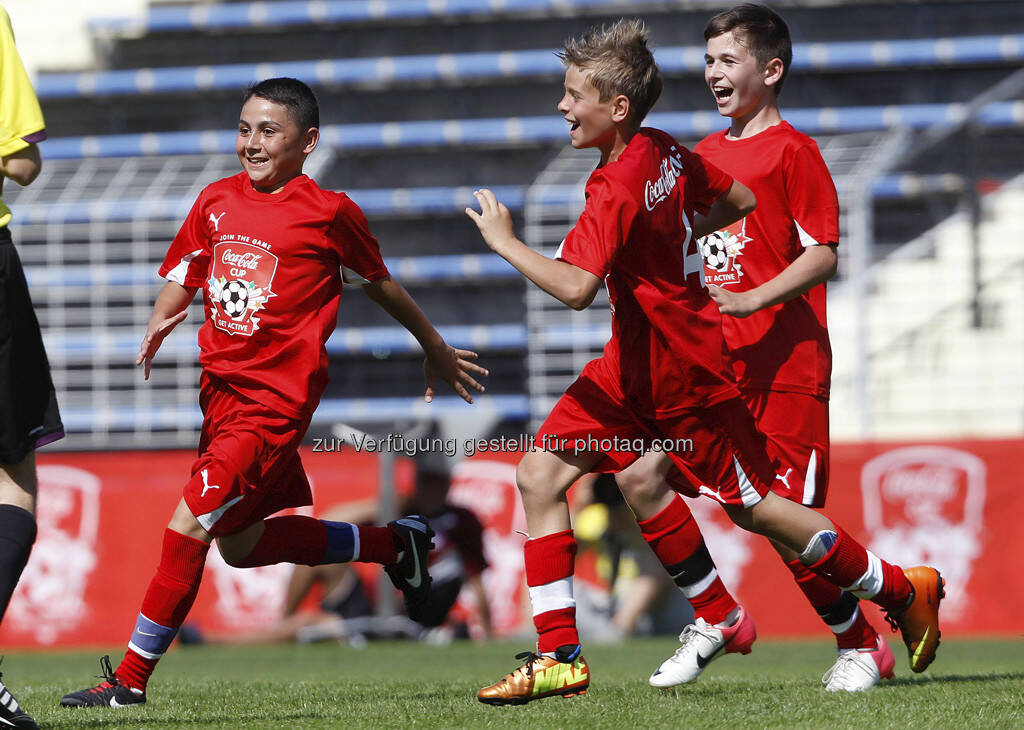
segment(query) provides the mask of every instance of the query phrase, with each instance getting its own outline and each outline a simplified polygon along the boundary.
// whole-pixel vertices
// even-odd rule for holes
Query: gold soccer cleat
[[[916,566],[903,571],[915,591],[908,606],[899,612],[889,612],[887,619],[894,629],[899,628],[908,650],[910,665],[913,672],[918,673],[924,671],[934,660],[940,641],[938,614],[939,604],[944,595],[944,581],[937,569],[926,566]]]
[[[477,697],[481,702],[493,705],[524,704],[530,701],[558,695],[568,697],[585,693],[589,686],[589,669],[585,660],[580,654],[570,661],[564,662],[552,657],[538,655],[533,652],[524,652],[516,655],[516,659],[525,660],[524,664],[497,683],[479,690]]]

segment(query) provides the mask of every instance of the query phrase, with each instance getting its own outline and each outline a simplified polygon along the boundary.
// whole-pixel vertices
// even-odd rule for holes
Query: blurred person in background
[[[13,214],[0,198],[0,622],[29,557],[36,535],[35,509],[37,493],[35,449],[65,436],[38,321],[34,312],[22,266],[8,227]],[[47,137],[41,108],[17,51],[8,12],[0,8],[0,195],[7,177],[24,187],[36,180],[42,165],[38,144]],[[0,725],[21,728],[38,728],[36,724],[0,680]]]
[[[675,626],[692,612],[682,595],[666,590],[675,585],[645,542],[635,517],[626,504],[612,474],[598,474],[592,482],[578,485],[575,498],[579,508],[574,517],[574,533],[580,544],[581,557],[589,550],[596,551],[596,571],[599,578],[607,584],[609,594],[607,603],[599,618],[579,615],[580,624],[592,622],[597,625],[586,627],[586,632],[600,640],[612,642],[637,634],[661,633],[662,626]]]

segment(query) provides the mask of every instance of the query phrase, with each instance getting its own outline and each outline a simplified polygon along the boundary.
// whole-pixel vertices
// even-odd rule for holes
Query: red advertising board
[[[942,610],[943,635],[1021,634],[1024,618],[1015,608],[1024,604],[1024,575],[1004,568],[1008,556],[1024,555],[1024,535],[1015,522],[1024,509],[1018,464],[1024,440],[908,444],[846,444],[833,446],[831,484],[827,512],[879,556],[902,565],[925,563],[937,565],[948,583]],[[112,454],[39,453],[39,536],[0,633],[0,644],[9,647],[116,644],[126,641],[157,559],[162,533],[178,500],[192,457],[190,452],[129,452]],[[523,548],[525,524],[514,480],[517,453],[479,454],[456,465],[450,499],[473,509],[485,524],[485,550],[491,566],[485,576],[496,632],[509,634],[530,620],[523,598]],[[823,627],[766,541],[733,527],[713,500],[690,500],[723,579],[754,616],[761,636],[822,636]],[[209,629],[251,628],[271,623],[279,614],[289,566],[239,570],[226,566],[215,549],[210,554],[203,585],[190,619]],[[316,513],[339,503],[373,498],[378,491],[379,465],[376,455],[347,448],[343,452],[302,454],[315,492]],[[401,491],[411,485],[412,467],[408,460],[398,460],[396,478]]]

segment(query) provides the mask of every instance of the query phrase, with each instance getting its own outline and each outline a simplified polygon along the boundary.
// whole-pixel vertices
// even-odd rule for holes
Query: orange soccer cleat
[[[561,661],[557,658],[537,654],[533,652],[524,652],[516,655],[516,659],[525,660],[524,664],[497,683],[481,689],[477,695],[478,700],[484,703],[495,705],[524,704],[530,701],[558,695],[568,697],[585,693],[589,687],[589,669],[585,660],[578,653],[568,661]]]
[[[939,628],[938,613],[940,603],[945,594],[943,580],[938,570],[927,566],[917,566],[903,570],[905,575],[912,586],[914,591],[909,603],[905,608],[898,612],[888,612],[887,619],[894,629],[899,628],[908,650],[911,670],[916,673],[924,671],[934,660],[941,635]]]

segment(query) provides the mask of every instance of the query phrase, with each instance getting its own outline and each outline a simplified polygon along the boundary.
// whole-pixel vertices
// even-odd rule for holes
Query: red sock
[[[183,535],[168,528],[165,532],[159,565],[142,602],[141,614],[152,622],[175,631],[184,621],[193,603],[201,581],[209,545],[199,540]],[[147,682],[161,656],[146,658],[129,648],[115,673],[118,679],[127,686],[145,691]]]
[[[362,562],[369,562],[387,565],[394,565],[398,560],[398,552],[393,531],[387,526],[380,527],[359,525],[358,529],[359,539],[359,551],[357,561]]]
[[[716,568],[693,516],[683,500],[677,497],[664,509],[652,518],[638,522],[645,540],[693,607],[695,616],[713,625],[723,621],[738,605],[718,576]]]
[[[575,645],[580,644],[575,619],[576,612],[571,583],[577,546],[571,529],[527,541],[524,547],[524,556],[527,582],[530,592],[534,622],[538,635],[538,649],[540,653],[549,653],[564,645]]]
[[[887,610],[898,610],[904,607],[913,589],[900,568],[885,561],[870,553],[842,528],[835,526],[837,541],[830,551],[818,562],[807,567],[830,582],[852,593],[859,598],[867,598]]]
[[[284,562],[312,566],[322,564],[327,550],[327,528],[321,520],[306,516],[292,515],[270,518],[264,521],[265,529],[259,540],[246,557],[237,563],[237,567],[256,567]]]
[[[864,616],[859,607],[857,598],[807,569],[798,559],[785,563],[793,574],[797,584],[819,616],[834,634],[839,649],[875,648],[878,634]]]

